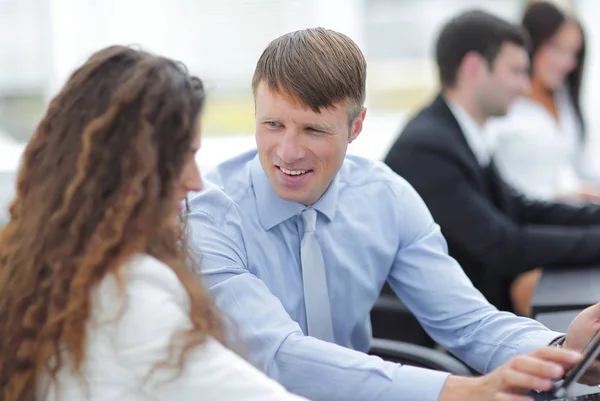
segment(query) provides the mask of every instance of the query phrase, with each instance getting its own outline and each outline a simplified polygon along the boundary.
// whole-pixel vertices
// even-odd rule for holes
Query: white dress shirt
[[[68,367],[63,368],[58,374],[58,388],[52,385],[45,397],[44,392],[47,383],[42,378],[38,391],[38,400],[53,401],[86,401],[149,400],[190,401],[270,400],[301,401],[299,397],[290,394],[280,385],[268,378],[211,337],[190,352],[179,376],[177,369],[163,368],[151,371],[156,364],[167,360],[176,363],[179,353],[175,352],[173,357],[168,355],[173,334],[192,326],[188,316],[190,307],[189,298],[174,272],[161,262],[147,255],[137,255],[130,264],[121,269],[125,298],[121,300],[114,276],[107,276],[96,289],[92,296],[92,315],[87,327],[86,337],[87,347],[82,369],[82,380],[71,372]]]
[[[555,199],[561,195],[576,192],[585,180],[597,180],[589,167],[587,155],[584,150],[580,125],[571,102],[564,88],[557,92],[556,96],[559,121],[537,101],[523,97],[516,100],[505,117],[491,119],[486,126],[486,134],[493,152],[495,162],[503,178],[514,187],[531,198],[545,200]]]
[[[457,121],[470,149],[472,151],[481,167],[487,167],[491,161],[492,155],[488,143],[483,136],[484,134],[482,128],[468,113],[464,108],[457,103],[450,100],[446,99],[449,108]]]

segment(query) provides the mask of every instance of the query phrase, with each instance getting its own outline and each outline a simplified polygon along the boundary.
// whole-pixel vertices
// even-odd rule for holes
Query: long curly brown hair
[[[189,75],[183,64],[128,47],[114,46],[97,52],[72,74],[65,86],[51,102],[25,151],[18,176],[16,196],[10,207],[10,220],[0,233],[0,398],[4,401],[34,401],[39,374],[43,374],[54,380],[59,369],[67,364],[78,372],[85,357],[86,341],[86,326],[91,310],[91,290],[108,274],[117,274],[120,266],[136,253],[146,253],[171,266],[190,296],[192,329],[185,333],[186,344],[178,361],[181,367],[188,351],[209,336],[222,340],[222,324],[209,297],[200,285],[182,236],[185,230],[172,222],[176,185],[191,148],[204,99],[202,81]]]

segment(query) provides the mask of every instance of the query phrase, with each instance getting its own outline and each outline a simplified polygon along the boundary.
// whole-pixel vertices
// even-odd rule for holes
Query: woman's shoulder
[[[492,118],[487,123],[485,128],[486,134],[497,139],[509,137],[521,137],[529,135],[534,135],[539,138],[540,133],[549,133],[555,131],[555,123],[545,109],[535,101],[522,96],[513,102],[506,115]]]
[[[174,270],[169,266],[160,260],[150,255],[139,253],[134,255],[128,260],[117,270],[116,274],[107,275],[102,282],[100,286],[107,294],[113,287],[120,287],[121,292],[128,294],[134,293],[138,296],[143,293],[154,294],[162,292],[173,294],[178,294],[185,293],[184,288]]]
[[[550,116],[546,110],[537,101],[524,97],[519,97],[510,106],[505,116],[495,118],[492,120],[501,122],[503,121],[509,123],[528,122],[532,120],[546,120],[550,118]]]
[[[151,314],[153,310],[157,313],[169,304],[176,304],[185,310],[189,308],[189,298],[182,284],[172,268],[163,262],[147,254],[136,254],[128,260],[117,270],[116,274],[108,274],[101,282],[95,292],[96,313],[101,316],[111,313],[125,305],[127,311],[144,311]]]
[[[152,285],[175,291],[182,288],[179,279],[171,267],[151,255],[138,253],[134,255],[122,268],[122,273],[129,284],[142,283],[148,285]]]
[[[100,351],[104,352],[102,337],[110,338],[111,350],[117,354],[121,365],[144,370],[166,360],[176,362],[170,352],[175,334],[191,328],[189,317],[189,299],[175,272],[166,264],[152,256],[140,254],[136,255],[123,265],[118,278],[108,278],[101,284],[105,286],[101,293],[102,304],[107,306],[96,321],[97,325],[90,332],[91,349],[100,355]],[[186,358],[183,372],[174,381],[162,380],[172,376],[172,371],[168,369],[156,371],[150,384],[162,383],[155,387],[155,395],[161,399],[174,394],[176,400],[192,400],[203,394],[212,401],[236,399],[269,401],[280,400],[298,401],[302,398],[291,395],[280,385],[263,374],[238,355],[209,335],[204,342],[195,347]],[[125,295],[123,313],[116,319],[118,308],[115,302],[116,281],[120,279]]]

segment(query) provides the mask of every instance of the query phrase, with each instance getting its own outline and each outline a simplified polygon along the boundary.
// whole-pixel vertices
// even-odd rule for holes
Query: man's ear
[[[353,120],[350,133],[349,139],[349,143],[351,143],[358,137],[361,132],[363,128],[363,123],[366,115],[366,111],[367,111],[366,107],[362,107],[357,117]]]
[[[487,68],[486,61],[482,55],[476,52],[472,51],[466,54],[463,59],[461,63],[459,71],[461,71],[464,77],[465,77],[470,81],[474,81],[478,80],[485,68]]]

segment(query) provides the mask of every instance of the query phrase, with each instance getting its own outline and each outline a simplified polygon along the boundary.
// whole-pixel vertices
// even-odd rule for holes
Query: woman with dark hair
[[[299,400],[223,346],[223,323],[194,271],[194,262],[186,246],[185,231],[180,217],[188,191],[198,191],[203,186],[194,156],[200,145],[199,120],[205,97],[201,81],[189,75],[183,66],[170,60],[125,47],[109,47],[93,55],[82,67],[75,71],[59,94],[54,98],[25,151],[17,183],[17,194],[10,208],[10,220],[0,233],[0,398],[4,401],[148,400]]]
[[[584,33],[580,24],[570,13],[547,1],[532,2],[525,12],[522,24],[531,38],[531,90],[528,96],[517,100],[512,106],[507,116],[490,122],[488,134],[493,148],[496,163],[505,180],[525,194],[533,198],[547,200],[600,201],[600,192],[593,182],[599,178],[590,173],[585,152],[585,125],[580,103],[580,94],[585,55],[585,44]]]

